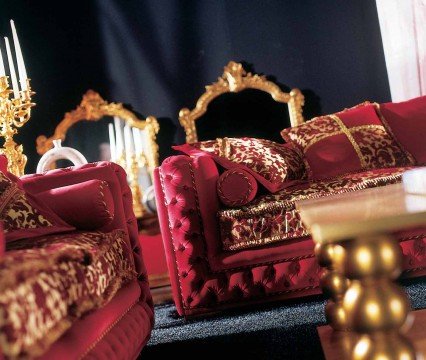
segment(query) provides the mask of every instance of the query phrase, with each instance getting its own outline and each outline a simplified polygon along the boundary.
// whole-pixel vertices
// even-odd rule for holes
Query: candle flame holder
[[[26,79],[27,86],[27,90],[20,91],[20,98],[9,98],[13,91],[9,89],[8,76],[0,76],[0,136],[4,138],[4,143],[2,148],[0,148],[0,154],[4,154],[8,160],[8,171],[17,176],[23,176],[27,158],[23,151],[23,146],[16,144],[13,138],[18,132],[17,129],[21,127],[30,120],[31,112],[31,108],[36,104],[31,102],[31,97],[35,94],[30,87],[30,79]]]

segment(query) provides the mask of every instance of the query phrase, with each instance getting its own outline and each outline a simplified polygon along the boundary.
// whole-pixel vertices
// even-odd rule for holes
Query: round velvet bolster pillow
[[[241,206],[246,204],[253,200],[256,195],[258,189],[258,185],[254,177],[246,171],[242,169],[230,169],[222,173],[217,182],[217,192],[220,199],[223,204],[232,207]]]
[[[66,222],[81,230],[93,230],[101,228],[109,224],[114,219],[114,201],[107,182],[95,179],[45,191],[36,195],[39,200],[45,202],[51,209],[55,213]]]

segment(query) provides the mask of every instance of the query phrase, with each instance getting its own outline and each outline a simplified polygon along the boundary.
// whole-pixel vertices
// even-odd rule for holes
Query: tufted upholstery
[[[25,189],[35,194],[55,188],[74,184],[93,179],[106,181],[115,200],[114,205],[114,220],[99,230],[106,231],[117,229],[124,229],[127,235],[126,240],[133,253],[133,258],[135,269],[138,275],[137,282],[130,284],[130,288],[122,288],[106,306],[85,317],[73,325],[55,345],[45,354],[45,358],[70,358],[71,351],[79,358],[85,354],[89,357],[96,358],[121,359],[133,359],[148,340],[153,324],[153,305],[141,250],[139,243],[137,225],[132,206],[132,196],[127,181],[125,171],[119,166],[113,163],[105,162],[98,162],[70,168],[52,170],[42,174],[36,174],[26,175],[21,178]],[[114,342],[121,342],[123,351],[114,351],[113,347],[106,348]],[[64,357],[58,354],[68,354]]]
[[[313,254],[313,242],[310,236],[257,248],[231,252],[223,250],[217,222],[217,214],[221,206],[215,190],[219,175],[218,169],[210,157],[201,157],[175,156],[166,159],[161,166],[155,170],[154,182],[156,193],[158,212],[175,304],[180,315],[189,316],[246,304],[298,297],[320,293],[319,284],[319,268]],[[426,242],[421,228],[415,233],[404,233],[399,235],[405,256],[407,275],[414,276],[422,274],[426,265]]]

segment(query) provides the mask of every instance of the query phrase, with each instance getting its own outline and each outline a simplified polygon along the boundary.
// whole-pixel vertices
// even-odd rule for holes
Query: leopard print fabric
[[[15,230],[22,229],[33,229],[43,227],[48,227],[53,226],[52,222],[50,221],[31,205],[24,191],[19,188],[18,186],[2,173],[0,171],[0,217],[3,222],[4,231],[6,234]]]
[[[92,232],[78,232],[19,240],[7,244],[7,250],[0,263],[0,347],[4,355],[11,358],[40,356],[82,315],[107,303],[116,293],[121,286],[136,276],[130,250],[127,244],[124,231],[117,230],[110,233]]]
[[[261,176],[268,181],[275,184],[281,184],[287,181],[305,178],[306,173],[304,165],[299,152],[285,145],[276,143],[270,140],[242,137],[244,138],[221,138],[211,141],[207,141],[191,144],[193,146],[205,151],[214,153],[215,155],[224,157],[232,162],[246,166]]]
[[[359,147],[365,162],[368,169],[371,169],[398,166],[404,165],[406,157],[402,149],[397,144],[391,136],[389,135],[384,126],[368,126],[353,129],[352,135]]]

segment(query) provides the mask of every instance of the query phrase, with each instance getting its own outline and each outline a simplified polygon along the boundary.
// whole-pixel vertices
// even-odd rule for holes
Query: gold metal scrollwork
[[[141,120],[131,111],[125,108],[121,103],[107,102],[96,92],[92,90],[88,90],[83,96],[81,103],[73,110],[66,113],[63,119],[57,126],[52,136],[48,138],[43,135],[36,138],[36,146],[38,154],[42,155],[52,148],[54,139],[58,139],[65,140],[68,129],[77,122],[84,120],[93,121],[97,121],[101,119],[105,116],[116,116],[122,119],[130,126],[138,128],[147,131],[148,137],[147,151],[146,155],[148,168],[151,173],[159,164],[159,149],[156,140],[156,136],[159,130],[159,125],[157,119],[152,116],[148,116],[145,120]]]
[[[245,71],[241,63],[230,61],[224,68],[224,72],[217,82],[207,86],[205,92],[198,100],[194,109],[190,110],[186,108],[181,109],[179,113],[179,121],[185,132],[186,136],[186,143],[192,143],[198,141],[195,121],[205,113],[210,102],[217,97],[222,94],[230,92],[236,93],[246,89],[257,89],[269,93],[275,101],[288,104],[291,126],[296,126],[304,122],[302,111],[302,107],[304,104],[304,97],[300,90],[296,88],[291,90],[290,93],[283,92],[276,84],[268,80],[262,75],[253,74]]]

